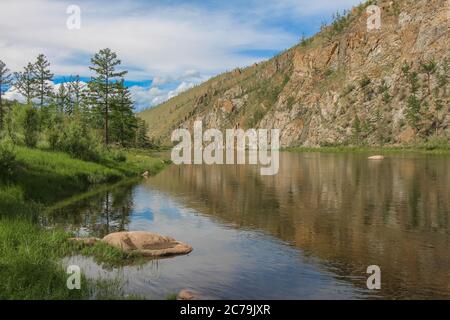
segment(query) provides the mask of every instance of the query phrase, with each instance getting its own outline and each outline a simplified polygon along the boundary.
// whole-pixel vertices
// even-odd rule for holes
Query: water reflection
[[[369,162],[366,155],[342,154],[303,154],[281,153],[279,175],[262,177],[255,166],[173,166],[138,187],[127,186],[109,191],[80,205],[80,203],[60,210],[55,219],[63,223],[68,222],[83,233],[99,235],[122,229],[147,230],[171,235],[194,245],[194,252],[191,256],[161,262],[160,276],[149,285],[142,284],[146,271],[131,269],[127,270],[139,293],[186,286],[196,289],[200,288],[221,298],[357,298],[371,297],[394,298],[450,298],[450,159],[445,157],[407,156],[395,155],[382,162]],[[382,291],[370,292],[365,289],[366,267],[376,264],[382,269]],[[181,280],[180,275],[190,277],[190,281]]]
[[[134,202],[133,197],[133,190],[135,186],[135,181],[107,188],[101,189],[97,192],[93,192],[93,195],[88,194],[81,199],[77,198],[71,199],[50,209],[48,215],[46,215],[45,224],[50,225],[65,226],[68,230],[73,232],[79,236],[93,236],[101,238],[112,232],[127,231],[130,223],[130,218],[133,211]]]

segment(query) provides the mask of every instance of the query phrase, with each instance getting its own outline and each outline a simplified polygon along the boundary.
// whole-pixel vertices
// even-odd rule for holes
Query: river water
[[[156,232],[190,244],[194,249],[190,255],[152,261],[142,264],[111,269],[100,266],[91,259],[78,256],[69,258],[65,263],[76,264],[91,278],[122,278],[125,292],[153,299],[160,299],[186,288],[199,292],[204,298],[221,299],[375,299],[450,298],[450,156],[392,155],[380,162],[367,160],[367,154],[280,153],[280,173],[275,176],[261,176],[257,166],[171,166],[156,176],[143,181],[126,183],[99,191],[55,206],[46,218],[46,224],[63,226],[81,236],[103,236],[112,232],[126,230]],[[381,290],[367,290],[367,267],[375,264],[381,268]]]

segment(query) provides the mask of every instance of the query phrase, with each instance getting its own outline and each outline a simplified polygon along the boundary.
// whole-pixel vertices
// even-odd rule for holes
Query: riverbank
[[[22,147],[16,147],[15,152],[16,156],[13,174],[3,180],[0,186],[0,267],[0,299],[55,299],[122,298],[116,283],[88,280],[83,277],[81,290],[68,290],[66,284],[68,275],[61,264],[61,259],[79,249],[80,254],[92,255],[97,259],[106,263],[119,261],[125,258],[118,250],[104,246],[80,249],[66,241],[71,235],[61,230],[45,230],[38,225],[39,214],[50,205],[80,193],[88,191],[95,186],[113,183],[129,178],[138,177],[145,171],[155,174],[164,169],[169,162],[157,156],[150,156],[148,152],[139,150],[123,151],[120,157],[107,157],[98,163],[88,162],[72,158],[66,154]]]
[[[432,146],[422,145],[422,146],[386,147],[357,147],[343,146],[323,147],[311,148],[305,147],[287,148],[282,151],[295,152],[305,152],[336,153],[350,153],[373,154],[399,154],[404,153],[415,154],[438,155],[450,155],[450,145],[448,146],[443,145],[437,146]]]

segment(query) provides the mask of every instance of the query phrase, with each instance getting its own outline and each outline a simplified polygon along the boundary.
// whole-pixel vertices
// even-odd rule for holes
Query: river
[[[284,153],[280,153],[280,172],[274,176],[261,176],[257,167],[248,165],[200,166],[171,166],[157,176],[141,181],[121,184],[54,207],[45,218],[45,224],[63,226],[81,236],[103,236],[112,232],[126,230],[156,232],[190,244],[194,249],[190,255],[151,261],[144,264],[110,269],[99,266],[90,258],[78,256],[68,258],[66,263],[79,265],[87,276],[98,278],[119,278],[124,281],[124,292],[152,299],[163,299],[186,288],[199,292],[204,298],[219,299],[375,299],[450,298],[450,156],[390,155],[383,161],[368,161],[365,154]],[[381,267],[382,290],[369,290],[366,285],[367,269],[371,264]]]

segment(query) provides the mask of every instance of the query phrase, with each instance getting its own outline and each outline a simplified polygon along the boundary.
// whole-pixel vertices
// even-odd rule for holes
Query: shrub
[[[406,117],[408,120],[410,125],[414,128],[418,129],[418,126],[422,116],[420,111],[421,109],[420,101],[415,95],[411,95],[408,99],[406,113]]]
[[[431,136],[433,137],[428,138],[427,142],[424,144],[424,148],[427,150],[431,150],[448,149],[450,148],[450,144],[447,138],[443,137],[435,136]]]
[[[0,142],[0,177],[8,177],[12,175],[17,165],[16,160],[16,154],[14,148],[14,146],[10,143],[4,142]]]
[[[111,153],[111,157],[114,161],[121,162],[126,162],[127,158],[125,154],[123,152],[119,151],[112,151]]]
[[[50,148],[53,150],[57,150],[60,141],[61,131],[56,128],[52,128],[48,130],[47,135],[47,139],[49,143]]]
[[[121,162],[126,162],[127,158],[125,153],[119,150],[112,149],[108,149],[104,147],[99,147],[99,152],[101,160],[102,163],[110,161]]]
[[[359,83],[361,88],[365,88],[369,85],[371,84],[371,79],[366,75],[365,74],[361,80],[360,79],[360,83]]]
[[[56,130],[50,130],[48,137],[50,145],[53,149],[67,153],[75,158],[87,161],[99,162],[101,159],[101,155],[99,149],[99,143],[93,134],[84,128],[77,122],[73,121],[68,124],[65,129],[59,132]]]
[[[26,145],[31,148],[35,148],[37,144],[39,138],[40,122],[40,117],[38,111],[33,107],[27,106],[24,113],[23,121],[22,126],[23,124],[24,136],[24,141]]]

